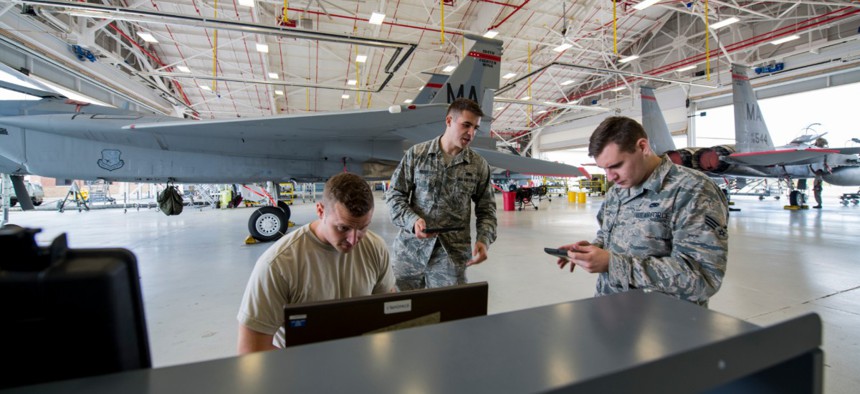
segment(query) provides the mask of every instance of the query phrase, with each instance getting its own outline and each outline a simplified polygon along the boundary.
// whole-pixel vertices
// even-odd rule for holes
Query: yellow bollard
[[[577,202],[582,204],[586,203],[586,192],[579,192],[577,198]]]
[[[569,191],[568,194],[568,202],[575,202],[576,200],[576,192],[572,191]]]

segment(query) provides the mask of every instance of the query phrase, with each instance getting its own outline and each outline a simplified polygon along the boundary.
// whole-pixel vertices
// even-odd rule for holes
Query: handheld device
[[[544,248],[544,251],[548,254],[558,257],[565,258],[569,258],[567,254],[567,250],[563,249],[551,248]]]
[[[449,227],[437,227],[425,228],[424,231],[426,233],[439,233],[464,230],[463,229],[466,227],[462,226],[453,226]]]

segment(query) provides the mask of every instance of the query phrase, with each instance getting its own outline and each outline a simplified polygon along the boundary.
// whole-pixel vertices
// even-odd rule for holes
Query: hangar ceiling
[[[70,89],[91,83],[111,92],[113,104],[122,105],[127,100],[145,109],[206,119],[262,116],[385,107],[413,98],[432,73],[446,73],[445,67],[456,65],[470,45],[463,34],[496,32],[505,43],[501,75],[514,74],[503,81],[498,97],[525,100],[532,104],[496,103],[492,130],[503,138],[527,139],[535,128],[595,114],[590,110],[537,104],[547,102],[602,106],[638,94],[635,85],[643,81],[719,86],[712,74],[727,70],[731,62],[768,67],[795,53],[818,53],[823,48],[857,40],[860,2],[845,0],[788,1],[692,0],[681,1],[543,0],[306,0],[298,1],[204,0],[91,1],[83,2],[0,0],[0,42],[20,53],[21,57],[0,56],[11,68],[26,68],[39,77],[51,79],[38,65],[47,63],[76,75]],[[855,63],[860,54],[839,54],[843,62]],[[374,13],[385,15],[380,25],[367,22]],[[719,24],[734,18],[733,24]]]

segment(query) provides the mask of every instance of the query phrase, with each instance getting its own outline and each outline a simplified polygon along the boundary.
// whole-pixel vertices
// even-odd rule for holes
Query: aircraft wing
[[[836,148],[829,148],[827,149],[839,151],[837,153],[849,155],[852,154],[860,154],[860,147],[838,147]]]
[[[245,138],[259,140],[306,140],[310,139],[365,140],[389,137],[398,138],[391,135],[391,131],[411,128],[430,129],[440,133],[443,129],[447,105],[429,105],[394,106],[395,109],[364,110],[303,115],[291,115],[223,120],[189,121],[172,121],[129,125],[122,128],[139,132],[203,138],[212,137]]]
[[[839,153],[838,150],[831,149],[810,148],[793,150],[792,149],[782,150],[775,150],[752,152],[746,152],[734,153],[725,158],[724,161],[735,164],[758,166],[768,166],[790,164],[803,164],[808,161],[824,157],[828,154]]]
[[[504,169],[516,172],[534,175],[558,177],[578,177],[580,176],[591,177],[584,169],[560,163],[509,154],[489,149],[472,147],[472,149],[481,155],[488,162],[490,166]]]

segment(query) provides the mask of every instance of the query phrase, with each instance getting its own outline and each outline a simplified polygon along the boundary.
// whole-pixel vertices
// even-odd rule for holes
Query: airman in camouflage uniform
[[[719,290],[726,269],[728,246],[727,222],[728,204],[725,196],[713,181],[700,172],[676,165],[664,157],[658,157],[651,151],[642,126],[630,118],[610,117],[601,124],[591,137],[589,153],[607,173],[607,179],[616,183],[609,191],[597,217],[600,226],[595,239],[563,246],[573,262],[571,270],[577,265],[592,273],[599,272],[596,290],[597,296],[639,289],[658,291],[707,307],[709,298]],[[561,258],[558,265],[563,268],[568,261]]]
[[[393,175],[386,197],[393,223],[401,229],[393,245],[393,268],[400,290],[440,287],[466,283],[466,267],[486,260],[488,246],[496,239],[496,208],[490,180],[490,169],[484,158],[468,148],[480,123],[481,109],[473,100],[457,99],[449,106],[445,132],[441,137],[415,145],[408,150]],[[470,235],[471,202],[475,203],[476,229],[476,243],[473,251]],[[425,228],[463,227],[462,230],[437,233],[424,233]]]

